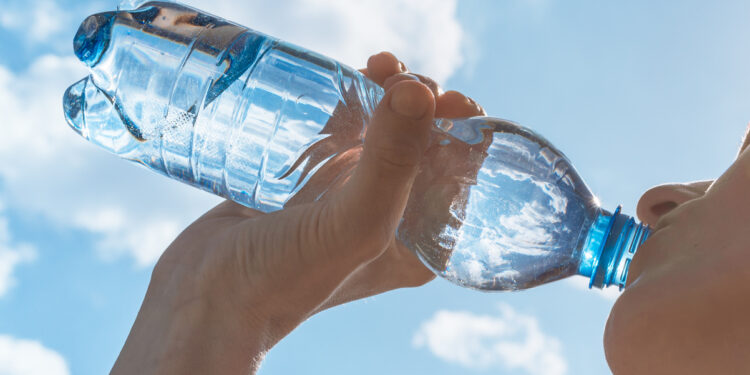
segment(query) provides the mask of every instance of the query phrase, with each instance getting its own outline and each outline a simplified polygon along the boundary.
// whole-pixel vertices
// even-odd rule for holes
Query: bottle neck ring
[[[627,280],[627,275],[631,261],[639,246],[648,238],[650,231],[647,225],[638,223],[631,217],[622,213],[619,205],[613,214],[604,210],[600,212],[590,229],[582,250],[579,268],[579,274],[590,278],[589,287],[603,288],[612,285],[617,285],[622,291]]]

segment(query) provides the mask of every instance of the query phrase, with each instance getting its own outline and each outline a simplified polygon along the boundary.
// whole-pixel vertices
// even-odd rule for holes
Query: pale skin
[[[627,287],[612,309],[605,331],[604,343],[607,359],[614,374],[750,374],[750,270],[750,244],[747,240],[750,228],[750,153],[747,149],[750,139],[746,134],[738,159],[717,180],[658,186],[647,191],[640,199],[637,210],[639,217],[654,228],[654,232],[637,253],[629,273]]]
[[[116,374],[254,374],[267,351],[310,316],[336,305],[399,288],[421,286],[435,277],[417,258],[393,238],[428,141],[432,118],[485,115],[483,109],[463,94],[453,91],[444,92],[429,78],[409,75],[404,65],[389,52],[372,56],[363,72],[388,91],[368,129],[364,149],[351,178],[335,192],[316,202],[307,201],[268,215],[230,202],[222,203],[194,222],[171,244],[157,264],[136,321],[111,373]],[[638,217],[656,230],[634,258],[626,289],[613,308],[605,330],[604,347],[613,374],[750,374],[750,323],[750,270],[745,265],[749,258],[746,237],[750,230],[750,151],[746,152],[716,181],[663,185],[645,192],[637,207]],[[743,151],[750,141],[746,136]]]
[[[125,344],[112,370],[112,374],[254,374],[266,352],[302,322],[326,308],[398,288],[419,286],[433,279],[434,275],[410,252],[395,240],[394,235],[428,141],[433,117],[465,117],[485,114],[483,108],[456,91],[444,92],[429,78],[409,74],[404,64],[389,52],[370,57],[364,73],[387,91],[368,129],[363,150],[352,176],[333,194],[327,194],[319,201],[302,202],[271,214],[265,214],[228,201],[219,205],[194,222],[169,246],[156,265],[143,303]]]

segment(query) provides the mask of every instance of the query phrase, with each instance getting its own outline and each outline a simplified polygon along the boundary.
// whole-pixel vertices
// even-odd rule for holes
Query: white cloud
[[[621,293],[617,287],[610,287],[603,289],[593,288],[589,289],[589,278],[577,276],[567,278],[566,282],[571,286],[577,289],[586,291],[589,293],[593,293],[603,298],[608,301],[613,302],[619,297]]]
[[[25,71],[13,72],[0,65],[0,113],[4,114],[0,127],[0,180],[3,194],[14,209],[43,216],[65,227],[91,232],[99,252],[107,259],[128,254],[140,265],[152,264],[182,228],[220,200],[214,197],[135,166],[90,145],[69,129],[63,118],[61,100],[64,89],[87,74],[82,63],[73,58],[72,49],[66,57],[51,55],[38,57]],[[237,2],[228,0],[197,0],[192,4],[228,16],[238,22],[332,56],[357,67],[365,65],[368,55],[381,50],[391,50],[409,64],[411,69],[432,75],[439,80],[447,79],[461,63],[460,45],[464,34],[455,18],[456,0],[435,0],[412,2],[405,0],[379,1],[307,0]],[[4,9],[0,17],[0,26],[21,32],[32,20],[35,25],[28,38],[50,42],[88,15],[78,11],[83,7],[63,8],[51,0],[37,0],[12,9]]]
[[[463,63],[462,45],[466,35],[456,18],[457,0],[423,0],[419,1],[403,0],[362,0],[358,1],[342,0],[298,0],[274,1],[186,0],[186,4],[226,17],[235,22],[334,58],[355,68],[364,67],[369,56],[384,50],[390,51],[406,63],[412,71],[428,75],[443,84]]]
[[[69,375],[70,373],[68,366],[64,358],[58,353],[50,349],[43,346],[40,342],[31,340],[19,339],[6,335],[0,335],[0,374],[5,375]]]
[[[28,41],[35,42],[41,42],[45,41],[63,29],[65,25],[69,22],[70,14],[59,6],[55,1],[48,0],[25,2],[11,6],[6,5],[4,10],[0,15],[0,27],[15,31],[25,36]]]
[[[564,375],[567,371],[567,363],[563,357],[559,340],[542,332],[535,317],[520,314],[505,304],[500,304],[498,315],[479,315],[464,311],[440,310],[430,319],[423,323],[413,338],[413,345],[418,348],[426,347],[436,356],[444,361],[458,364],[473,369],[501,368],[520,371],[529,375]]]
[[[183,227],[217,202],[218,198],[169,180],[109,154],[87,143],[67,126],[62,113],[62,95],[65,88],[88,73],[75,58],[47,55],[37,58],[26,71],[15,74],[0,66],[0,111],[3,115],[3,121],[0,125],[0,178],[7,201],[15,209],[34,214],[40,214],[68,228],[84,230],[92,233],[99,252],[107,259],[129,254],[139,265],[151,265]]]
[[[97,208],[97,211],[79,211],[73,219],[73,223],[80,228],[86,229],[93,233],[98,235],[97,247],[103,257],[107,259],[112,259],[125,254],[130,254],[139,266],[147,266],[153,263],[170,242],[179,234],[182,225],[181,220],[177,219],[145,217],[141,215],[135,216],[125,211],[123,206]]]
[[[2,202],[0,202],[0,297],[6,294],[15,283],[13,272],[18,265],[35,260],[36,256],[36,251],[31,245],[23,243],[14,243],[11,237],[8,225],[8,219],[2,215],[3,209]]]
[[[364,66],[369,56],[382,50],[391,51],[407,63],[412,71],[426,74],[443,83],[463,64],[467,38],[466,34],[456,18],[457,0],[362,0],[358,1],[340,0],[290,0],[280,1],[184,0],[186,4],[223,16],[236,22],[335,58],[355,68]],[[63,31],[71,30],[90,13],[114,9],[119,1],[97,2],[95,6],[83,4],[63,8],[54,0],[12,1],[0,12],[0,27],[16,32],[30,42],[53,45],[64,40],[69,43],[74,35],[59,35]]]

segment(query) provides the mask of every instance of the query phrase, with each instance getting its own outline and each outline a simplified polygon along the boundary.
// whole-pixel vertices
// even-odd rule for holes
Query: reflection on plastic
[[[175,2],[136,2],[137,8],[93,15],[85,20],[74,40],[75,54],[91,68],[91,75],[71,86],[64,95],[64,108],[69,125],[87,140],[160,173],[256,209],[271,211],[334,194],[355,168],[362,146],[366,127],[384,90],[356,71],[333,60]],[[630,258],[649,231],[625,215],[603,211],[565,156],[541,136],[510,122],[488,117],[436,120],[432,140],[396,236],[438,274],[461,285],[484,290],[512,290],[528,288],[579,273],[590,278],[592,286],[623,285]]]

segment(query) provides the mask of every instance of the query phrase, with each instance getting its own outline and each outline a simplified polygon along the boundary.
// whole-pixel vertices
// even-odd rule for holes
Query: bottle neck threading
[[[631,261],[639,246],[649,237],[650,229],[646,225],[638,223],[630,216],[621,214],[621,208],[619,205],[613,214],[602,209],[590,229],[581,252],[578,273],[590,278],[589,287],[603,288],[612,285],[617,285],[622,291],[627,280],[627,275]]]

